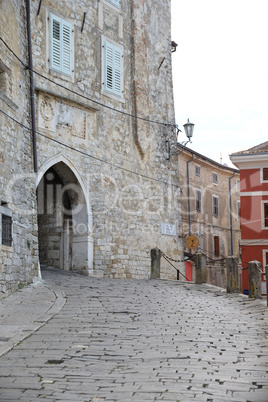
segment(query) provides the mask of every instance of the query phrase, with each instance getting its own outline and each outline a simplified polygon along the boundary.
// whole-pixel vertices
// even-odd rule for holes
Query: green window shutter
[[[72,52],[72,28],[71,24],[52,14],[50,14],[50,65],[51,69],[58,71],[70,76],[72,75],[72,58],[71,60]]]
[[[111,44],[106,41],[104,46],[105,50],[105,78],[104,82],[105,86],[105,90],[110,92],[118,96],[122,97],[122,51],[118,48]]]

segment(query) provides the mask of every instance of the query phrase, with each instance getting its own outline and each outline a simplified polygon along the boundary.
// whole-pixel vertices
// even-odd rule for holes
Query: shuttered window
[[[50,68],[54,70],[70,76],[72,75],[72,26],[66,21],[50,13]]]
[[[220,215],[219,214],[219,201],[218,197],[213,195],[212,198],[212,199],[213,215],[216,216]]]
[[[264,208],[264,225],[266,229],[268,226],[268,203],[265,203],[263,204]]]
[[[196,209],[197,211],[201,211],[201,192],[200,190],[196,190],[195,193],[195,203]]]
[[[218,182],[218,175],[216,173],[212,173],[212,180],[214,184],[217,184]]]
[[[214,236],[214,255],[215,257],[219,257],[220,253],[219,238],[219,236]]]
[[[106,1],[112,4],[117,7],[119,7],[120,3],[120,0],[108,0]]]
[[[122,50],[108,42],[104,42],[104,87],[105,91],[109,92],[119,97],[122,97]]]

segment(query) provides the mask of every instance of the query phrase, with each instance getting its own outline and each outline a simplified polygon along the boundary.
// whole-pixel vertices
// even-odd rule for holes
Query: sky
[[[172,55],[173,65],[172,64],[175,105],[176,121],[182,131],[179,137],[179,142],[187,140],[183,128],[188,119],[195,125],[192,143],[187,144],[190,148],[218,162],[225,163],[229,166],[233,166],[229,158],[229,154],[250,148],[268,140],[268,0],[171,0],[172,8],[172,40],[178,44],[177,49]]]

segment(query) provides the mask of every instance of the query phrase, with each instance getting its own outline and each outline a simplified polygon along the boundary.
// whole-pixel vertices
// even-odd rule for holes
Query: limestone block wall
[[[35,177],[33,173],[31,132],[18,124],[6,115],[13,117],[27,127],[30,127],[29,104],[29,85],[28,74],[1,41],[0,46],[0,77],[2,84],[0,90],[0,191],[0,298],[6,296],[24,284],[31,282],[38,278],[38,246],[35,193]],[[27,50],[27,40],[25,26],[25,1],[10,0],[2,0],[0,6],[0,36],[16,53],[21,59],[26,60]],[[7,245],[3,244],[3,225],[2,218],[4,214],[12,218],[11,244]]]
[[[11,126],[12,136],[7,134],[6,127],[1,133],[4,143],[9,146],[11,136],[15,157],[4,158],[3,171],[0,176],[3,189],[8,179],[20,170],[25,177],[16,190],[13,202],[17,204],[24,203],[24,208],[33,212],[22,218],[18,213],[16,219],[23,222],[24,233],[17,254],[10,250],[20,262],[20,270],[28,274],[21,277],[22,281],[36,277],[36,268],[40,257],[45,263],[45,254],[53,251],[55,258],[47,259],[47,263],[65,269],[77,270],[92,276],[122,278],[150,278],[150,249],[158,247],[172,258],[182,258],[180,208],[180,197],[178,183],[178,169],[176,161],[167,161],[164,125],[168,125],[169,135],[175,137],[171,125],[175,124],[171,63],[170,15],[170,0],[145,1],[131,0],[122,0],[119,8],[105,0],[93,1],[51,0],[43,3],[37,16],[38,2],[31,2],[31,20],[33,51],[37,137],[38,173],[33,175],[31,133],[20,128],[11,121],[4,121],[5,127]],[[55,169],[70,200],[70,218],[68,236],[63,218],[60,228],[45,235],[45,225],[53,225],[53,216],[41,216],[40,206],[36,207],[36,196],[43,178],[50,168]],[[72,70],[69,76],[51,69],[50,50],[50,28],[51,14],[67,22],[72,28]],[[122,93],[119,97],[107,92],[104,85],[104,48],[106,42],[120,49],[122,68]],[[30,127],[28,74],[5,48],[9,62],[8,68],[13,70],[12,79],[19,84],[18,94],[12,98],[14,103],[19,99],[16,112],[17,119]],[[20,2],[21,8],[15,6],[16,1],[4,1],[2,17],[5,23],[13,16],[14,25],[5,28],[17,31],[19,39],[12,42],[11,46],[24,60],[27,53],[24,2]],[[176,270],[163,261],[161,265],[161,278],[176,279]],[[61,207],[62,199],[56,199],[55,211]],[[176,229],[171,232],[163,229],[165,224]],[[13,264],[5,263],[13,273]],[[14,237],[14,245],[20,242]],[[11,34],[6,33],[7,42]]]

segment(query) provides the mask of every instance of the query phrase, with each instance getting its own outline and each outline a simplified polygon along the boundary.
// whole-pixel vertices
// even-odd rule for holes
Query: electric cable
[[[127,172],[143,178],[163,184],[173,186],[179,188],[180,188],[180,186],[174,183],[175,184],[171,183],[161,180],[142,174],[112,163],[104,160],[95,156],[73,147],[58,140],[50,137],[44,134],[37,131],[35,133],[60,145],[65,147],[71,150],[79,153],[85,156],[96,160],[100,162],[110,166]],[[23,128],[29,131],[32,131],[32,129],[23,124],[2,110],[0,108],[0,112],[7,117],[12,120]]]
[[[81,97],[100,106],[101,106],[110,110],[127,116],[133,118],[144,121],[149,123],[156,124],[163,126],[167,126],[176,128],[176,124],[168,123],[157,121],[150,119],[144,118],[144,117],[129,113],[105,104],[103,103],[88,97],[73,90],[55,81],[32,69],[19,58],[16,54],[4,40],[0,35],[0,39],[5,46],[24,67],[26,71],[27,70],[31,71],[35,74],[46,80],[59,87],[64,89],[73,94]]]

